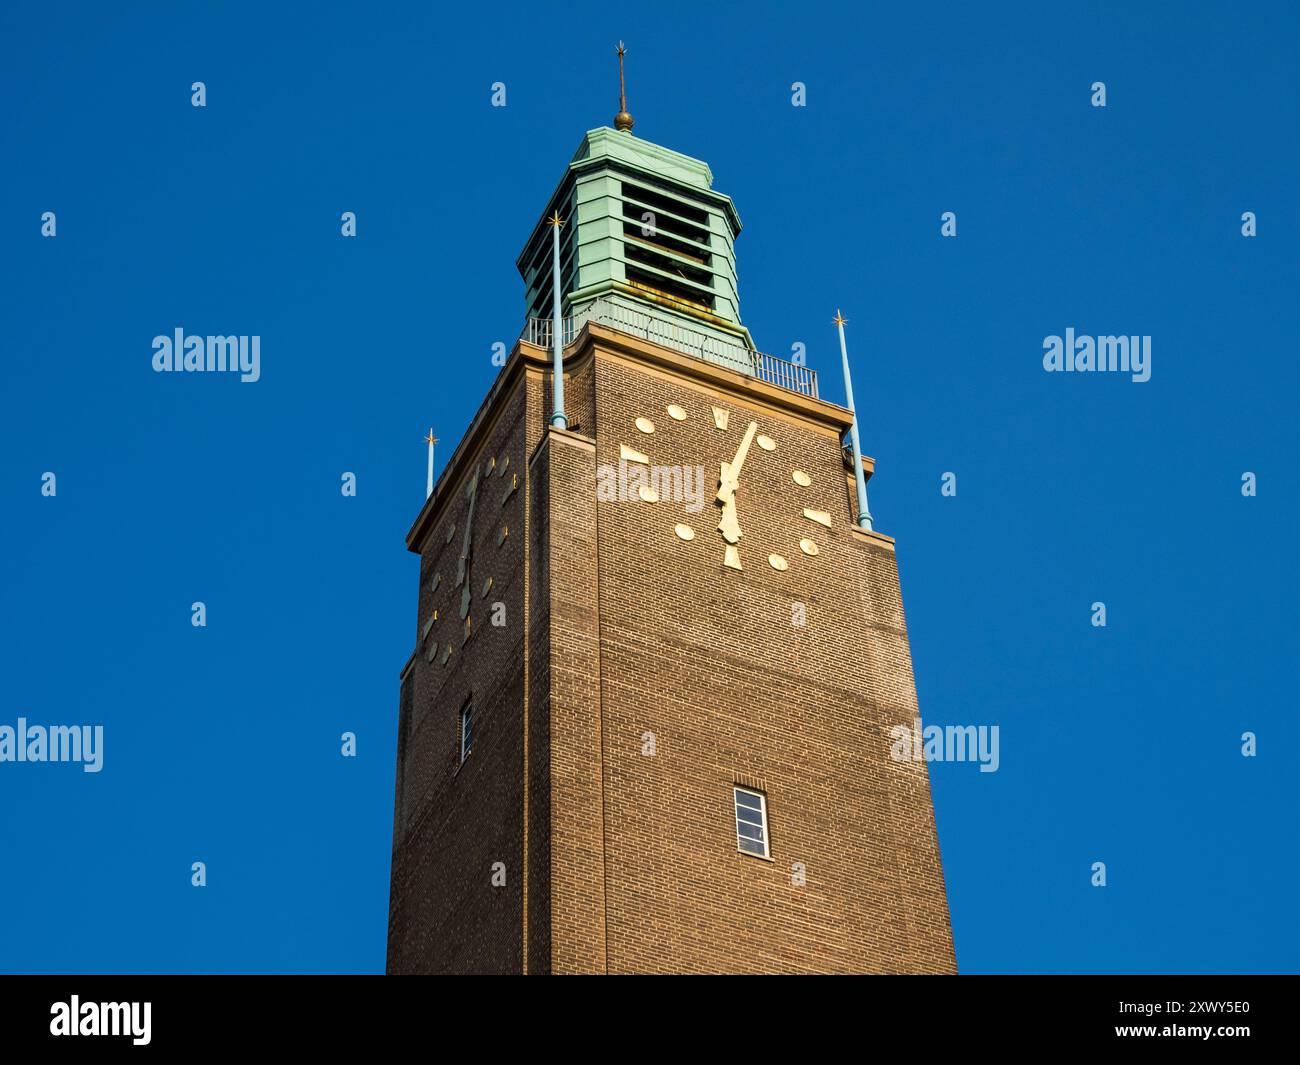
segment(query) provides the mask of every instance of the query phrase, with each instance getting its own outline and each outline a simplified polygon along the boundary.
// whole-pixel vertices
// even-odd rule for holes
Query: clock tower
[[[401,674],[388,954],[388,972],[655,973],[953,973],[955,961],[926,763],[891,759],[892,729],[919,716],[893,541],[860,519],[855,466],[845,445],[854,415],[822,397],[814,370],[760,353],[741,322],[734,248],[741,220],[703,162],[636,138],[624,101],[615,126],[587,132],[517,261],[525,284],[526,326],[406,537],[421,562],[414,649]],[[556,418],[555,356],[562,358],[563,419]]]

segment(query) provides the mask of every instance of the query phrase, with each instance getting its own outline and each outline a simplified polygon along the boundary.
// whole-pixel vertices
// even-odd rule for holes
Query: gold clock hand
[[[757,421],[751,421],[731,463],[720,463],[719,488],[716,499],[723,504],[723,510],[718,529],[729,544],[736,544],[743,534],[739,524],[735,496],[741,471],[757,429]]]
[[[472,538],[473,520],[479,481],[479,471],[476,470],[474,478],[466,490],[469,503],[457,581],[458,586],[465,580],[467,573],[467,564],[472,548]]]
[[[722,517],[718,527],[724,538],[729,544],[736,544],[743,534],[739,525],[736,507],[733,496],[724,503]]]
[[[470,601],[470,585],[468,580],[472,549],[472,541],[473,521],[481,469],[476,469],[473,479],[467,490],[469,505],[467,511],[466,526],[458,571],[457,585],[463,585],[460,614],[462,618],[467,617]]]
[[[751,421],[732,461],[728,463],[721,464],[719,493],[717,497],[719,502],[725,502],[726,498],[734,493],[735,489],[738,485],[740,474],[757,429],[757,421]]]

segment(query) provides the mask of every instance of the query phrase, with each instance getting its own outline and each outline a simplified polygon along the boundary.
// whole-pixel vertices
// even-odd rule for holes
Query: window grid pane
[[[760,793],[735,787],[733,791],[738,851],[764,858],[769,858],[767,835],[765,797]]]

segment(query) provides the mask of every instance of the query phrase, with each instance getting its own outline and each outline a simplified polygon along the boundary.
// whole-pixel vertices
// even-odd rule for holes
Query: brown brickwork
[[[416,647],[402,683],[388,968],[392,972],[953,972],[956,966],[925,764],[890,760],[890,726],[913,723],[917,708],[893,542],[852,527],[852,491],[841,443],[848,412],[591,324],[565,355],[570,431],[548,429],[549,377],[545,351],[519,346],[407,538],[423,562]],[[597,501],[600,471],[619,467],[621,443],[645,453],[657,467],[705,466],[704,508],[692,513],[682,501]],[[716,492],[719,461],[730,460],[751,419],[777,448],[751,447],[736,494],[743,572],[724,567]],[[455,577],[473,467],[509,453],[509,472],[493,472],[477,502],[472,567],[472,634],[463,648]],[[767,796],[771,860],[738,853],[731,797],[736,782]],[[466,698],[475,704],[475,750],[458,766],[457,719]],[[440,611],[427,641],[454,641],[452,659],[428,661],[421,633],[433,609]],[[832,515],[829,529],[803,516],[805,506]],[[504,604],[506,625],[490,625],[491,603]],[[729,411],[728,430],[714,428],[713,406]],[[685,543],[673,532],[677,522],[691,525],[696,539]],[[492,885],[493,862],[504,863],[505,885]],[[654,420],[653,435],[636,430],[638,416]],[[685,422],[668,417],[667,404],[685,408]],[[785,556],[788,570],[772,569],[768,554]],[[802,537],[817,543],[815,558],[800,551]],[[811,487],[794,484],[795,468],[810,475]],[[519,489],[501,502],[512,475]]]

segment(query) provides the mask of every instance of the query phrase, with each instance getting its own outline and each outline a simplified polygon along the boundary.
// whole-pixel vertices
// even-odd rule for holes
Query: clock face
[[[491,573],[479,573],[492,563],[491,556],[476,560],[474,546],[481,529],[491,524],[496,531],[487,530],[498,553],[510,536],[507,509],[518,490],[518,474],[510,472],[510,456],[505,454],[479,463],[471,472],[453,519],[448,522],[443,540],[444,556],[440,564],[447,569],[449,584],[445,597],[438,594],[443,584],[442,569],[434,573],[428,587],[430,607],[420,635],[426,661],[446,666],[455,652],[453,640],[457,639],[463,647],[475,630],[473,607],[475,598],[486,600],[498,580]],[[450,630],[439,640],[439,628]],[[460,536],[459,549],[452,544]],[[445,610],[447,620],[438,620]],[[459,626],[454,619],[458,614]]]
[[[753,537],[746,538],[746,507],[757,502],[746,498],[747,475],[762,465],[779,467],[800,494],[813,486],[812,478],[800,468],[790,468],[781,454],[778,429],[717,406],[699,412],[673,402],[664,409],[667,418],[637,417],[633,423],[640,438],[620,446],[621,460],[650,466],[648,451],[656,437],[671,434],[677,425],[698,417],[712,418],[714,447],[704,458],[705,488],[714,494],[699,519],[700,527],[680,522],[672,530],[682,544],[695,544],[717,552],[724,567],[743,571],[746,562],[765,561],[772,569],[784,572],[791,568],[793,558],[818,556],[820,549],[816,534],[831,527],[830,513],[808,507],[791,515],[793,527],[804,535],[792,537],[792,542],[768,545],[755,543]],[[659,494],[653,484],[641,484],[636,491],[643,502],[658,503]]]

